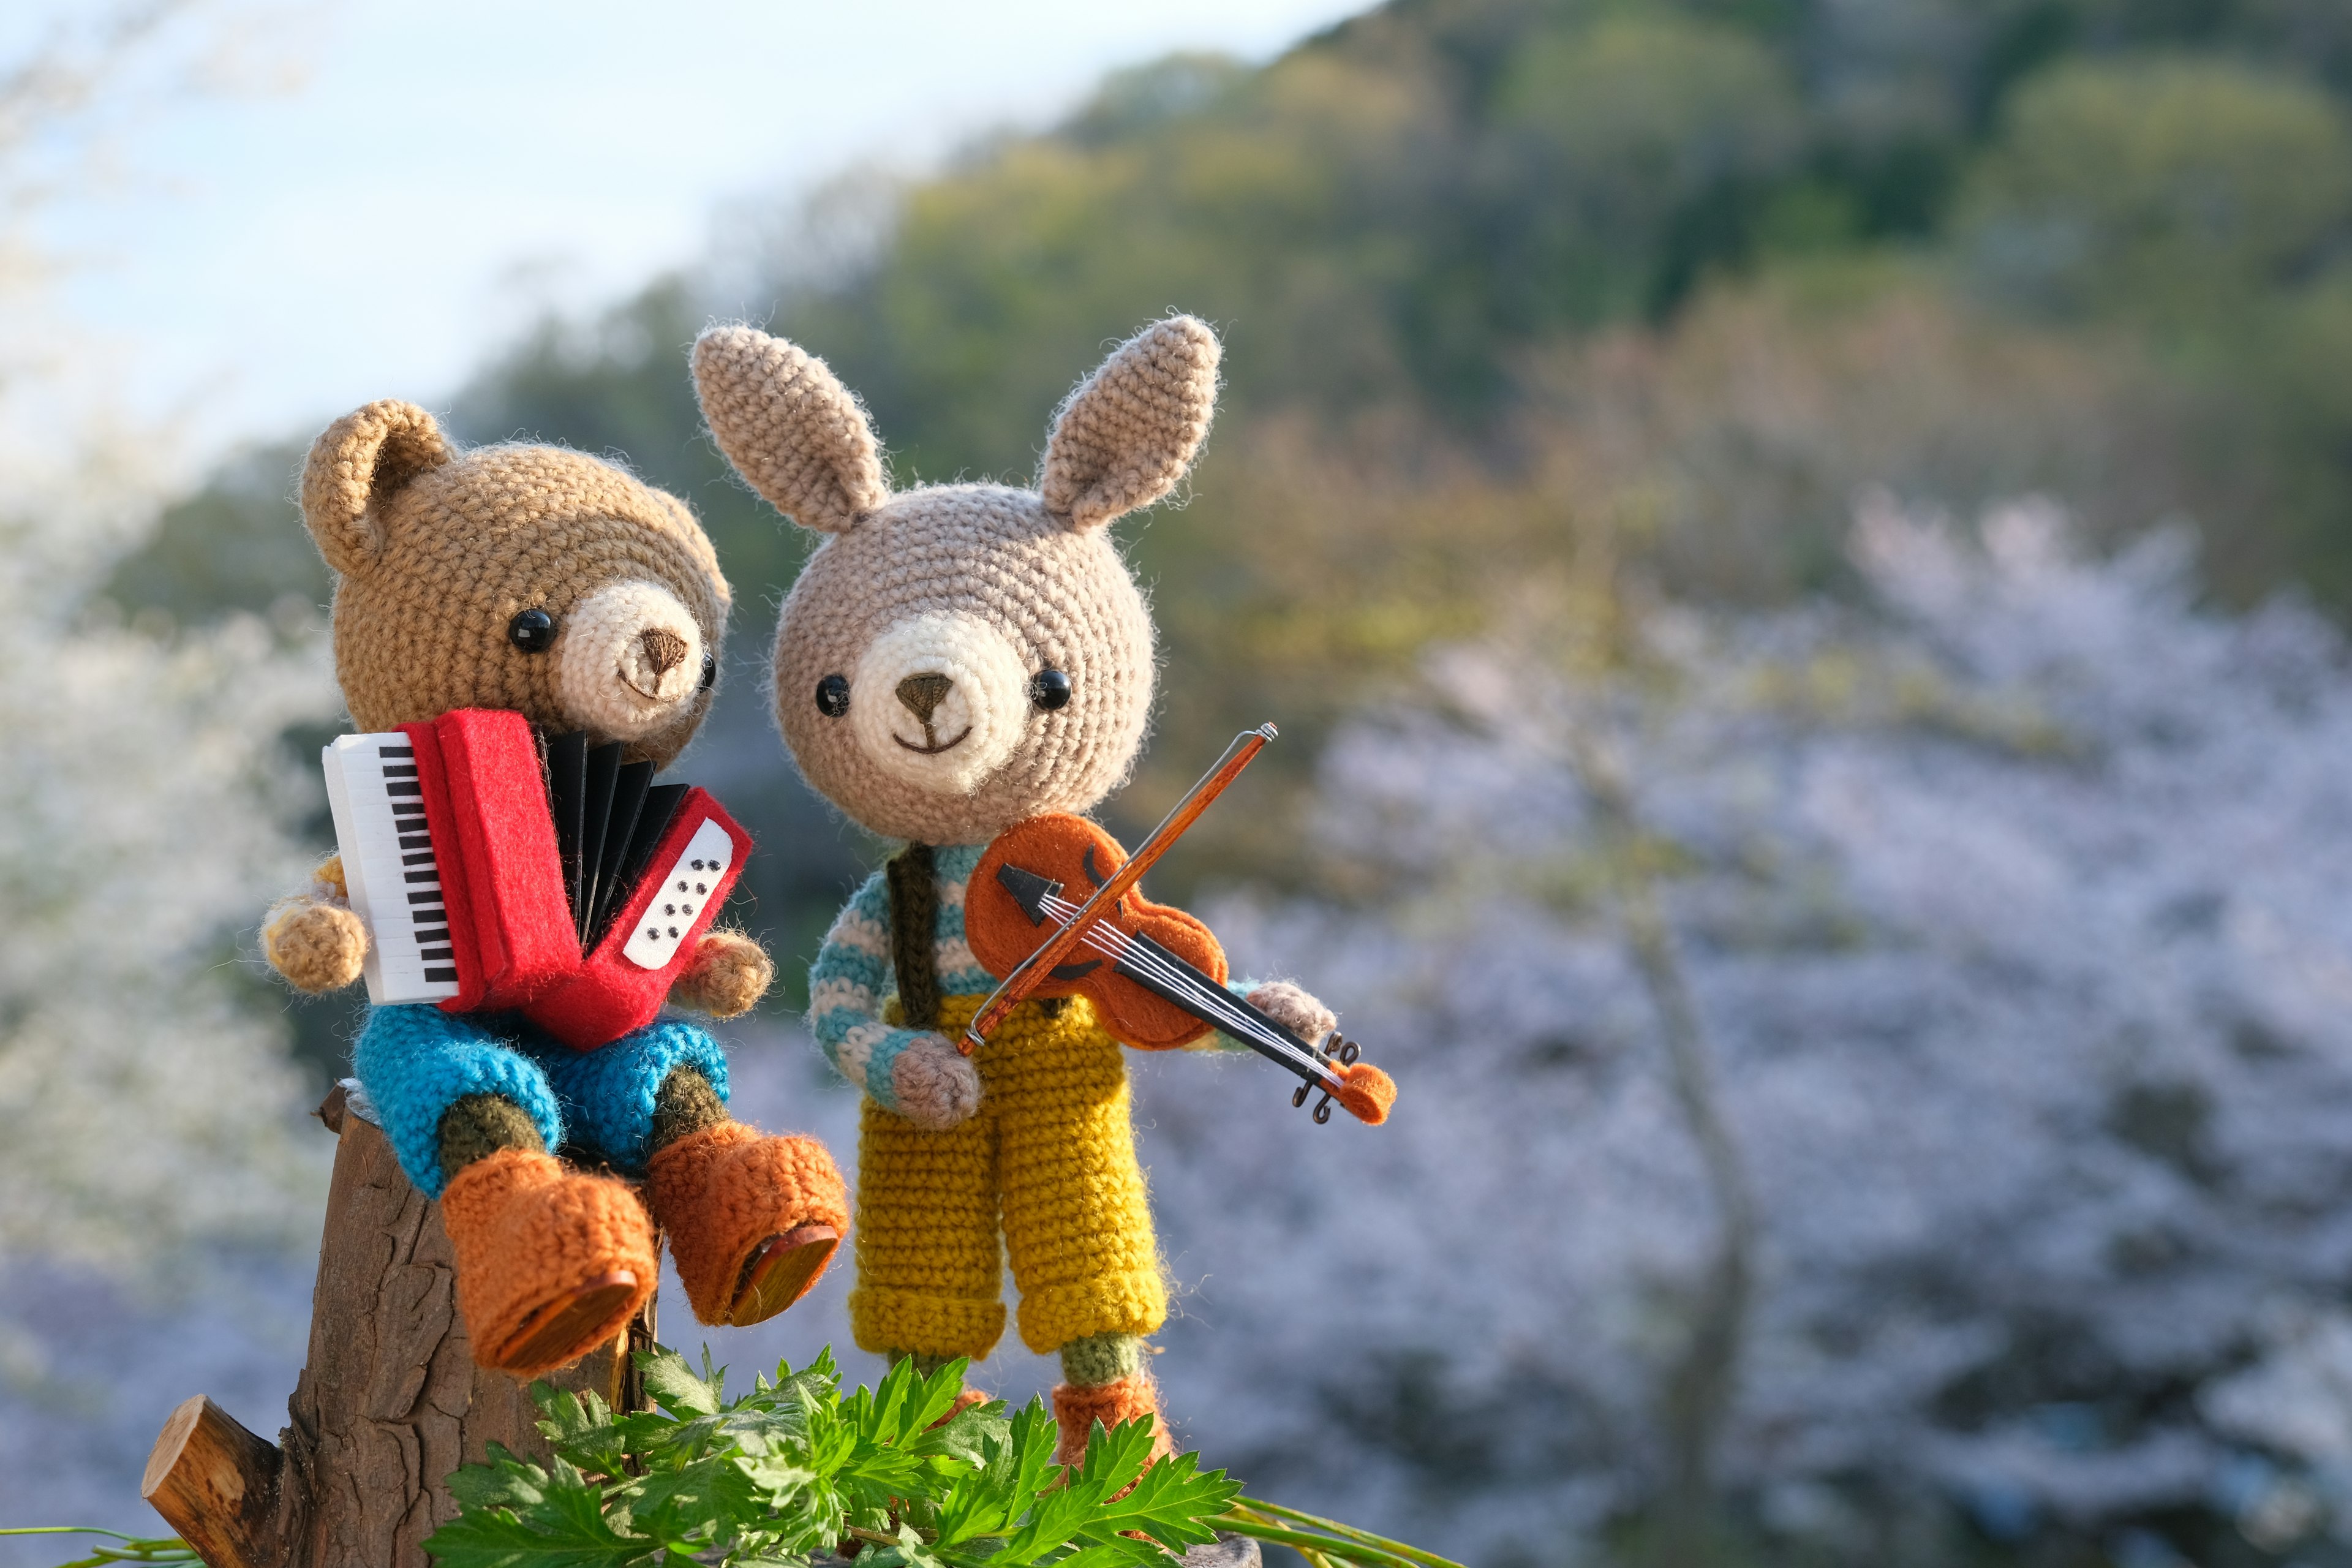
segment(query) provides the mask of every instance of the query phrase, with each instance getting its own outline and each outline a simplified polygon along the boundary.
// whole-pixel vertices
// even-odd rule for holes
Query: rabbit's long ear
[[[384,541],[375,507],[422,474],[449,461],[455,454],[431,415],[415,404],[383,399],[368,405],[335,422],[313,443],[301,482],[301,508],[305,523],[330,567],[345,576],[363,574],[373,564]]]
[[[1161,499],[1181,479],[1209,430],[1215,398],[1220,346],[1214,333],[1195,317],[1177,316],[1154,323],[1123,344],[1070,395],[1056,416],[1038,483],[1048,508],[1083,531]]]
[[[771,503],[805,527],[830,532],[844,532],[890,495],[873,431],[863,408],[824,363],[790,342],[740,325],[705,331],[692,351],[693,374],[704,417],[729,462]]]

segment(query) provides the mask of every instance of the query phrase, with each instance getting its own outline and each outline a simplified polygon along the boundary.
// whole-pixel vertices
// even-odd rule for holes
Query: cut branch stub
[[[284,1462],[280,1449],[244,1427],[206,1396],[197,1394],[184,1402],[169,1417],[149,1458],[141,1493],[212,1568],[277,1568],[279,1559],[277,1526],[278,1483]]]

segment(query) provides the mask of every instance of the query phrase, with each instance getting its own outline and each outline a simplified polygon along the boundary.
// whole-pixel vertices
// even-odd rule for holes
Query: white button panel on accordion
[[[672,960],[683,938],[706,907],[732,858],[733,841],[718,821],[705,820],[666,874],[622,951],[625,957],[641,968],[658,971]]]

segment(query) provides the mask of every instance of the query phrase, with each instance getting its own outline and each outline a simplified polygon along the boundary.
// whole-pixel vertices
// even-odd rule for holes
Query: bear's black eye
[[[1030,679],[1027,689],[1029,699],[1037,709],[1049,711],[1061,709],[1070,701],[1073,692],[1071,679],[1064,672],[1050,668],[1042,669]]]
[[[848,714],[851,700],[850,687],[845,676],[832,674],[822,679],[817,685],[815,700],[818,710],[827,717],[839,718]]]
[[[715,658],[711,654],[706,651],[703,657],[699,689],[707,691],[710,689],[715,683],[717,669]]]
[[[510,620],[508,629],[509,640],[522,652],[535,654],[547,652],[551,647],[556,636],[556,619],[544,609],[531,608],[520,612]]]

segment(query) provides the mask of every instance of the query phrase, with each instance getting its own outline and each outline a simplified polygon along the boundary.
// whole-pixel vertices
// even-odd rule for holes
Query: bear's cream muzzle
[[[705,647],[700,628],[682,603],[667,589],[648,582],[632,581],[606,585],[578,603],[563,619],[557,649],[559,697],[568,716],[582,727],[615,740],[637,740],[674,723],[695,698],[701,686]]]
[[[932,613],[896,622],[868,647],[852,675],[850,721],[858,743],[876,765],[908,783],[941,793],[970,794],[1013,753],[1028,719],[1027,671],[1011,642],[984,619],[962,613]]]

